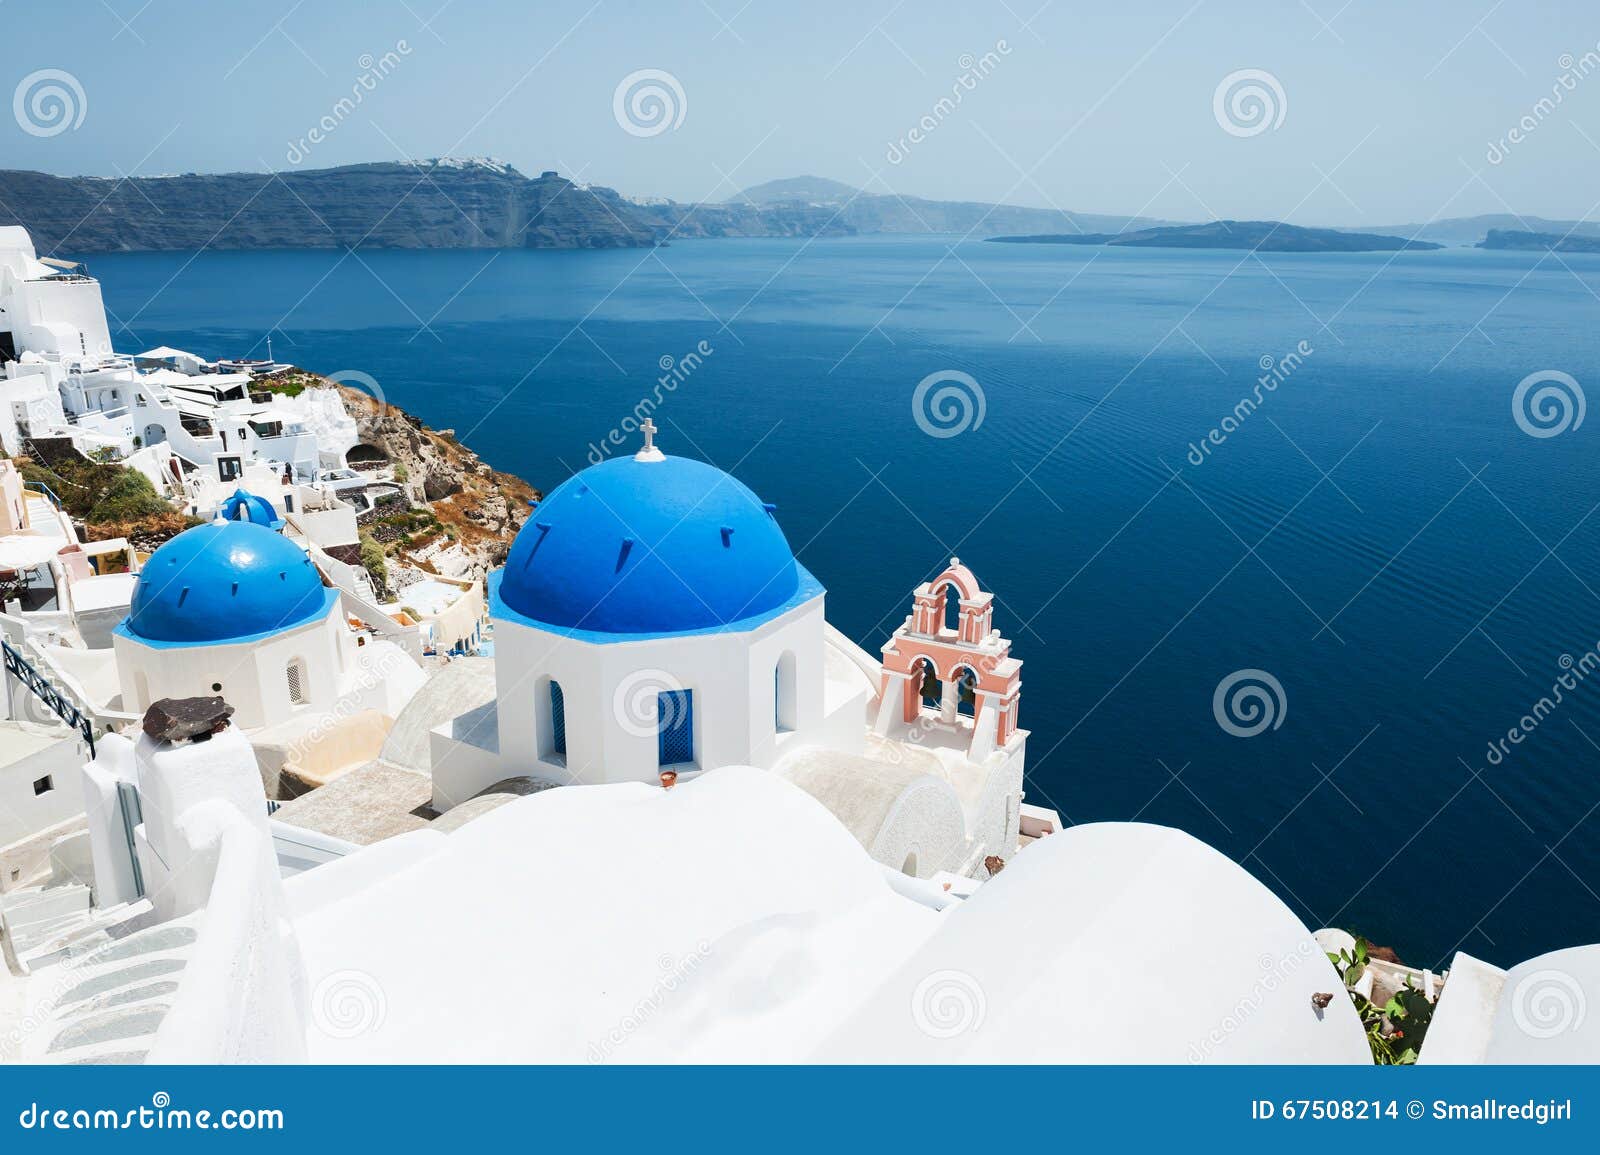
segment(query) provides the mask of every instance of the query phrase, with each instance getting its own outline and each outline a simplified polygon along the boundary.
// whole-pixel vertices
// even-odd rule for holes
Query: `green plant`
[[[1434,1008],[1423,993],[1412,986],[1408,975],[1405,986],[1380,1007],[1356,989],[1367,973],[1370,963],[1368,941],[1357,936],[1353,949],[1327,955],[1343,979],[1347,991],[1362,1021],[1375,1064],[1380,1065],[1407,1065],[1415,1063],[1429,1026]]]
[[[401,484],[405,484],[409,478],[409,474],[403,463],[396,462],[393,467],[393,476],[395,481]]]
[[[379,590],[385,589],[387,585],[387,565],[383,547],[369,535],[362,534],[359,539],[360,561]]]
[[[172,511],[170,504],[161,498],[145,475],[133,469],[120,469],[108,482],[88,511],[85,520],[92,523],[129,521]]]

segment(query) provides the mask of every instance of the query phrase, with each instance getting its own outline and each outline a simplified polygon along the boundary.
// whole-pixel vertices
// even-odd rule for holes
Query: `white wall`
[[[819,596],[754,630],[603,644],[582,641],[502,619],[496,622],[498,758],[469,750],[435,759],[436,791],[442,800],[461,801],[504,776],[531,775],[562,783],[657,782],[660,768],[654,715],[656,691],[680,688],[693,690],[694,770],[736,765],[772,766],[783,752],[797,745],[824,741],[824,598]],[[774,670],[785,652],[794,655],[795,715],[793,730],[778,734],[774,722]],[[563,688],[567,755],[563,759],[552,752],[549,683],[554,678]]]
[[[0,847],[4,847],[83,813],[84,799],[78,768],[82,764],[81,741],[75,732],[63,732],[59,738],[47,739],[31,734],[19,734],[14,726],[0,727],[0,742],[26,743],[31,748],[27,754],[0,769]],[[35,794],[34,782],[46,777],[52,778],[52,788],[42,794]]]
[[[64,426],[66,421],[57,380],[63,375],[60,366],[38,361],[8,362],[4,365],[5,377],[0,378],[0,442],[8,454],[18,454],[21,448],[20,426],[26,426],[32,435],[40,435],[54,427]]]
[[[5,328],[11,331],[18,350],[60,355],[65,358],[95,358],[110,355],[112,346],[99,283],[91,279],[54,278],[46,280],[21,279],[8,268],[0,277],[0,303],[5,304]]]
[[[341,693],[347,661],[341,636],[350,637],[336,610],[323,618],[255,642],[156,648],[120,634],[113,639],[125,712],[142,713],[155,699],[221,695],[235,710],[234,720],[247,730],[282,723],[298,712],[330,707]],[[308,705],[297,706],[289,700],[287,668],[293,658],[304,659]]]

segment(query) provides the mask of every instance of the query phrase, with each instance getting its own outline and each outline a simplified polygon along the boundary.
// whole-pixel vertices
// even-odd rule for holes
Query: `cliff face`
[[[367,164],[320,170],[133,178],[61,177],[36,172],[0,171],[0,222],[28,228],[41,254],[80,255],[112,251],[187,251],[211,249],[370,248],[605,248],[646,246],[678,239],[717,237],[826,236],[885,233],[1112,232],[1166,222],[1016,207],[857,193],[835,182],[775,182],[721,204],[630,200],[605,187],[576,185],[551,171],[532,179],[498,162],[446,160]],[[821,200],[799,199],[796,190],[828,196]],[[835,186],[848,195],[829,196]]]
[[[439,533],[447,535],[458,558],[451,571],[478,577],[502,563],[516,532],[529,517],[529,502],[538,492],[523,479],[494,469],[457,441],[450,430],[432,430],[411,414],[392,406],[379,405],[368,393],[327,382],[338,390],[348,412],[355,419],[359,443],[379,449],[390,460],[416,508],[426,508],[438,525],[423,525],[417,544],[426,545]],[[405,564],[411,551],[407,542],[389,542],[396,560]]]
[[[625,202],[631,212],[654,228],[658,238],[809,236],[848,236],[857,231],[834,206],[787,203],[760,206],[740,204],[695,204],[675,202],[643,203]]]
[[[611,191],[582,188],[551,172],[531,180],[508,166],[487,162],[441,162],[363,164],[325,170],[135,178],[58,177],[36,172],[0,171],[0,222],[28,228],[40,253],[151,250],[321,248],[606,248],[652,245],[656,232]]]

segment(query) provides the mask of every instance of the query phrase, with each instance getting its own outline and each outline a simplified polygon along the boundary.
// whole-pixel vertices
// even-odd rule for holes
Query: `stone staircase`
[[[24,888],[0,896],[0,914],[4,919],[14,950],[18,956],[24,958],[57,935],[69,932],[91,914],[91,891],[88,885],[77,883],[57,886]]]
[[[169,1011],[197,935],[195,924],[202,914],[138,930],[152,910],[145,899],[108,909],[49,915],[45,911],[66,908],[72,901],[64,896],[43,904],[36,893],[22,911],[41,916],[22,924],[22,934],[12,933],[18,958],[34,972],[24,979],[22,997],[32,1028],[22,1041],[19,1058],[25,1062],[73,1064],[136,1063],[143,1061]]]

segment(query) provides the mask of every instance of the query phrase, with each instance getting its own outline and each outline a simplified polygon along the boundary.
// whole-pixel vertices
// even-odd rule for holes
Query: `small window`
[[[679,690],[658,692],[658,725],[659,729],[658,760],[662,767],[694,763],[693,722],[693,690]]]
[[[290,704],[295,705],[304,705],[307,701],[306,675],[303,661],[296,659],[287,664],[287,681]]]
[[[33,791],[36,796],[45,794],[53,790],[53,776],[48,775],[33,782]]]
[[[551,748],[554,754],[564,757],[567,752],[564,708],[564,695],[560,684],[552,679],[549,685],[549,698],[551,733]]]
[[[776,663],[774,673],[774,723],[776,733],[792,732],[797,728],[796,661],[793,651],[786,651]]]

